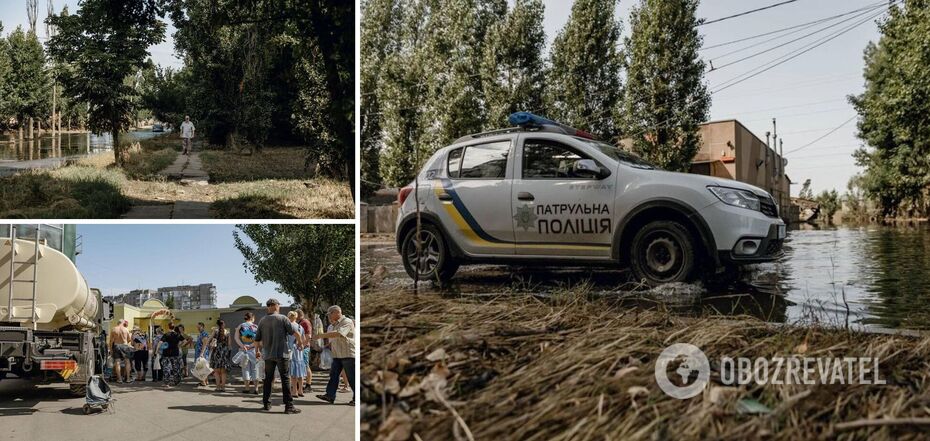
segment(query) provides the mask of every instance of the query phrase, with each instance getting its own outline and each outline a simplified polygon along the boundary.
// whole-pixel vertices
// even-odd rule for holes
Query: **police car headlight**
[[[724,203],[730,205],[757,211],[761,211],[761,204],[758,196],[749,191],[725,187],[711,186],[707,186],[708,190]]]

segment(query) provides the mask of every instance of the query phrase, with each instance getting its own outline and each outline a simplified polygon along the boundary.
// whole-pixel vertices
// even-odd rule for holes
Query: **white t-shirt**
[[[185,121],[180,125],[181,135],[182,138],[192,138],[194,133],[195,129],[194,125],[189,121]]]

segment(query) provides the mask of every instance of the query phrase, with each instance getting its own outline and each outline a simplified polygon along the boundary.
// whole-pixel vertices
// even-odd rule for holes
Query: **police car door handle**
[[[452,200],[452,196],[448,193],[444,192],[438,195],[437,198],[442,201],[450,201]]]
[[[527,192],[519,192],[517,196],[518,200],[528,201],[532,201],[535,199],[533,195],[531,193]]]

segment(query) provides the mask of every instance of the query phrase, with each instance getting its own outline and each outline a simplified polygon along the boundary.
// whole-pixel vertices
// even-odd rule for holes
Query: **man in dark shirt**
[[[299,329],[284,316],[279,313],[280,305],[276,299],[269,299],[266,304],[268,314],[260,320],[256,334],[255,339],[257,349],[256,353],[257,357],[264,359],[263,405],[265,410],[271,410],[270,398],[275,368],[277,368],[281,378],[285,409],[285,413],[295,414],[301,411],[293,406],[293,400],[290,392],[289,367],[291,355],[287,343],[287,335],[293,335],[300,341]]]

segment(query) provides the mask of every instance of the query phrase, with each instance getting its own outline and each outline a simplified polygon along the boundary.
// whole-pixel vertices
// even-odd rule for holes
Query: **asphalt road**
[[[272,396],[272,412],[262,410],[261,395],[244,395],[228,385],[227,392],[218,393],[210,389],[195,387],[193,379],[188,379],[178,387],[167,391],[158,383],[147,382],[113,386],[115,400],[112,411],[83,415],[84,397],[73,397],[65,384],[42,385],[10,377],[0,382],[0,440],[84,440],[123,439],[135,441],[164,440],[282,440],[289,439],[338,441],[355,439],[355,407],[347,405],[352,393],[338,393],[335,406],[315,398],[325,385],[325,373],[315,373],[313,393],[305,391],[306,397],[295,399],[295,405],[303,411],[297,415],[284,414],[283,400],[279,387]]]

